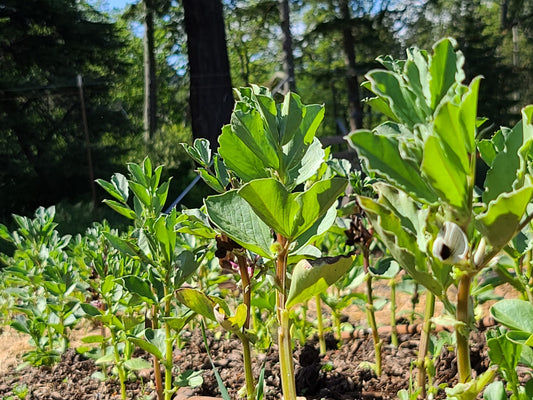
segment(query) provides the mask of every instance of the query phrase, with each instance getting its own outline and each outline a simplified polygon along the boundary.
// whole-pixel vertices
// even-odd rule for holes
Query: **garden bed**
[[[360,399],[365,400],[396,399],[398,390],[409,388],[410,371],[415,369],[411,364],[415,359],[418,350],[420,325],[398,325],[400,345],[396,348],[390,344],[390,328],[385,325],[388,314],[386,309],[377,313],[383,342],[383,374],[378,378],[373,371],[365,366],[365,362],[371,363],[375,360],[373,342],[369,330],[361,328],[351,333],[345,332],[341,349],[331,335],[327,339],[328,348],[325,356],[319,356],[318,344],[313,338],[303,346],[298,345],[294,352],[297,393],[308,400]],[[52,400],[103,400],[120,398],[120,388],[117,378],[101,382],[90,376],[100,369],[94,362],[70,349],[62,358],[60,363],[52,367],[27,367],[18,371],[16,367],[21,361],[13,356],[18,352],[18,357],[26,349],[27,338],[7,328],[0,338],[7,346],[2,346],[1,357],[0,396],[10,396],[14,387],[26,385],[29,390],[27,399]],[[182,370],[202,370],[203,384],[193,389],[187,388],[180,390],[175,398],[182,400],[192,396],[221,396],[200,331],[196,330],[191,333],[184,333],[184,348],[174,351],[174,365]],[[245,384],[240,341],[222,333],[221,339],[215,339],[214,332],[207,332],[211,355],[233,400],[238,397],[238,390]],[[268,354],[258,354],[254,366],[254,375],[259,376],[261,367],[265,364],[265,399],[282,399],[277,348],[275,344]],[[149,369],[138,372],[138,378],[127,383],[128,399],[154,399],[153,374]],[[436,372],[435,385],[445,383],[450,387],[456,383],[455,354],[445,348],[435,363]],[[472,364],[477,374],[487,369],[489,361],[483,327],[472,335]],[[348,308],[346,317],[349,323],[356,325],[362,321],[363,313],[354,306]],[[402,294],[398,308],[406,310],[410,307],[408,295]],[[81,337],[95,333],[88,327],[76,330],[75,335]],[[386,285],[380,282],[377,293],[387,290]],[[445,398],[443,390],[439,398]]]

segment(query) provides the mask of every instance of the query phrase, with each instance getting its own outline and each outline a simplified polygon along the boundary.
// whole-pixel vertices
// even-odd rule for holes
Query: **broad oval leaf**
[[[124,362],[124,366],[129,370],[135,371],[137,370],[148,369],[152,368],[152,363],[144,359],[140,358],[132,358],[125,361]]]
[[[177,300],[196,313],[202,316],[211,320],[216,321],[215,314],[213,310],[216,304],[211,298],[204,293],[198,290],[189,288],[178,289],[176,293]]]
[[[270,259],[275,257],[271,251],[271,247],[273,240],[270,229],[254,212],[250,205],[238,194],[236,190],[231,190],[221,195],[211,196],[205,199],[205,203],[208,216],[213,222],[217,226],[229,237],[247,249],[263,257]]]
[[[339,255],[338,257],[317,259],[313,261],[303,260],[297,263],[293,270],[290,288],[286,303],[288,309],[313,297],[325,291],[328,287],[334,283],[351,268],[354,260],[353,256],[344,257]]]
[[[526,301],[517,299],[505,299],[497,302],[491,307],[490,311],[495,320],[511,330],[523,331],[529,333],[533,333],[533,305]]]
[[[365,159],[368,168],[384,178],[388,183],[399,187],[419,200],[429,203],[433,203],[437,202],[438,198],[423,179],[420,175],[419,168],[409,160],[403,159],[400,153],[398,140],[394,137],[376,134],[367,130],[360,130],[348,135],[349,143],[356,149],[360,157]]]
[[[502,193],[494,200],[490,202],[486,211],[476,217],[476,224],[479,230],[494,248],[501,248],[507,244],[515,235],[529,203],[533,196],[533,183],[531,177],[527,176],[524,183],[524,186],[509,193]]]
[[[347,180],[343,178],[334,178],[316,182],[307,190],[303,192],[290,193],[280,182],[272,178],[253,180],[237,191],[250,205],[257,215],[270,227],[276,232],[293,241],[310,228],[317,220],[323,216],[336,201],[338,197],[344,190],[347,184]]]
[[[157,301],[154,294],[148,281],[143,279],[138,276],[134,275],[130,275],[122,278],[125,287],[129,292],[137,294],[139,296],[149,303],[156,303]]]

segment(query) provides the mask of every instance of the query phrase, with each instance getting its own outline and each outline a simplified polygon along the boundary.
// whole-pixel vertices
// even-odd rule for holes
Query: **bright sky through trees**
[[[110,11],[114,9],[123,9],[126,5],[131,4],[135,2],[135,0],[89,0],[90,3],[94,5],[99,9],[103,11]]]

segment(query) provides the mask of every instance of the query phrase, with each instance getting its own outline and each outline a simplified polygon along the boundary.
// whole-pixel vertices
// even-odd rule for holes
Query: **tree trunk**
[[[284,71],[287,77],[287,81],[284,86],[284,92],[292,91],[296,91],[294,60],[292,49],[292,36],[290,28],[290,15],[289,0],[280,0],[279,6],[283,45],[283,50],[284,56],[283,63]]]
[[[223,125],[229,123],[233,107],[233,99],[224,23],[222,0],[183,0],[187,39],[190,76],[190,108],[192,123],[193,138],[207,138],[210,142],[212,148],[216,148],[218,144],[217,140]]]
[[[350,24],[351,15],[348,4],[348,0],[340,0],[340,8],[343,20],[345,25],[343,29],[343,48],[345,56],[346,76],[346,81],[348,94],[349,110],[349,123],[351,131],[362,128],[363,122],[363,118],[362,107],[360,99],[358,78],[356,71],[356,62],[354,46],[354,40]]]
[[[143,41],[144,47],[144,99],[144,141],[147,145],[155,133],[157,126],[157,118],[156,101],[157,97],[155,52],[154,37],[154,13],[153,0],[143,0],[144,14],[144,29],[145,29]]]

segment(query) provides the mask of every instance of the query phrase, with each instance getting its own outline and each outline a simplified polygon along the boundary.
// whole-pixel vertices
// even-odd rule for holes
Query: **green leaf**
[[[147,208],[151,207],[152,201],[151,197],[147,188],[147,187],[144,186],[138,183],[133,181],[129,181],[129,185],[134,194],[141,203]]]
[[[318,170],[323,163],[325,156],[325,152],[319,140],[315,138],[299,162],[293,166],[291,163],[289,172],[290,180],[293,184],[295,186],[303,183],[314,175],[315,175]],[[297,160],[295,159],[291,160],[292,161]]]
[[[319,218],[323,216],[336,201],[337,197],[343,192],[347,184],[346,178],[334,178],[316,182],[307,190],[303,192],[290,193],[280,182],[272,178],[255,180],[244,185],[238,192],[250,205],[257,215],[276,232],[281,234],[288,239],[292,241],[309,229]]]
[[[429,188],[427,184],[420,175],[419,168],[409,160],[402,158],[399,149],[399,143],[396,137],[374,134],[372,131],[360,130],[348,135],[349,142],[358,152],[359,156],[365,160],[369,169],[379,175],[383,177],[391,184],[399,187],[419,200],[429,203],[433,203],[437,202],[438,198],[434,192]]]
[[[183,329],[187,324],[195,315],[195,313],[189,311],[185,316],[181,317],[165,317],[164,320],[165,324],[167,324],[172,329],[176,331],[177,332],[181,332]]]
[[[208,216],[218,228],[220,228],[226,235],[245,248],[263,257],[270,259],[275,257],[270,249],[273,241],[270,229],[254,212],[250,205],[239,195],[236,190],[232,190],[220,195],[210,196],[205,199],[205,204]]]
[[[354,260],[354,256],[345,257],[339,256],[332,258],[323,258],[312,261],[302,260],[296,264],[294,268],[289,292],[286,303],[286,307],[290,308],[311,298],[323,292],[349,270],[352,265]]]
[[[508,400],[507,395],[504,386],[503,382],[499,381],[495,381],[488,385],[484,391],[483,395],[483,399],[486,400]]]
[[[489,203],[487,211],[481,214],[476,217],[476,224],[479,230],[494,248],[501,248],[507,244],[516,234],[527,207],[533,196],[533,185],[531,177],[527,176],[523,187],[509,193],[502,193],[494,200]]]
[[[505,299],[499,301],[492,306],[490,310],[491,314],[494,318],[497,321],[509,329],[533,333],[533,305],[526,301],[517,299]]]
[[[214,190],[219,193],[221,193],[225,191],[225,187],[221,185],[221,184],[218,179],[214,176],[210,175],[208,171],[204,168],[200,168],[199,167],[198,172],[200,176],[204,181],[206,183]]]
[[[102,343],[106,342],[107,339],[104,336],[100,335],[90,335],[82,338],[81,341],[84,343]]]
[[[125,206],[113,200],[106,199],[102,201],[115,211],[129,219],[133,220],[137,217],[134,211],[126,205]]]
[[[436,136],[431,136],[426,139],[424,150],[424,156],[421,168],[423,173],[427,178],[433,188],[439,195],[439,197],[454,209],[467,217],[469,216],[469,184],[472,180],[468,179],[468,176],[458,163],[455,155],[448,152],[443,148]],[[457,146],[464,148],[464,143],[457,143]]]
[[[478,150],[482,159],[489,167],[491,166],[497,154],[497,151],[491,140],[487,139],[483,139],[485,140],[480,140],[477,144]]]
[[[218,181],[223,188],[227,187],[227,186],[230,182],[229,176],[228,173],[226,166],[223,161],[218,154],[215,154],[214,159],[214,164],[215,174]]]
[[[128,370],[137,371],[135,370],[149,369],[153,367],[151,362],[148,361],[141,358],[132,358],[124,361],[124,365]]]
[[[302,122],[304,106],[302,104],[299,96],[293,93],[289,92],[285,97],[281,108],[281,112],[279,128],[279,142],[282,146],[288,143],[294,136]]]
[[[503,376],[507,381],[516,383],[519,381],[515,370],[520,359],[521,349],[521,345],[514,343],[507,338],[504,328],[500,328],[493,331],[489,331],[487,334],[487,340],[488,352],[491,363],[497,364]]]
[[[299,127],[292,140],[282,147],[283,159],[284,173],[289,175],[289,180],[286,182],[287,186],[294,186],[295,182],[291,181],[295,179],[299,181],[314,168],[315,163],[321,162],[325,156],[320,155],[322,151],[320,143],[316,143],[315,137],[316,131],[324,117],[324,107],[319,105],[306,105],[302,122]],[[314,160],[309,159],[314,153],[318,159]],[[311,154],[307,154],[310,150]]]
[[[203,384],[202,370],[198,371],[191,370],[189,369],[179,374],[175,379],[174,384],[179,387],[187,387],[194,388],[199,386]]]
[[[502,130],[505,140],[505,144],[503,150],[497,153],[485,180],[485,191],[483,194],[483,201],[487,204],[498,197],[502,193],[510,192],[518,187],[522,185],[526,168],[526,159],[533,143],[533,128],[531,122],[531,112],[533,112],[533,106],[529,106],[522,110],[522,121],[516,124],[512,130]],[[496,135],[493,141],[499,139]]]
[[[238,102],[231,117],[231,129],[240,140],[258,157],[265,168],[272,168],[276,170],[280,167],[280,161],[276,151],[276,145],[271,136],[265,133],[264,123],[260,113],[255,109],[249,109],[244,107],[240,107]],[[226,157],[223,158],[227,161]]]
[[[317,238],[326,232],[334,223],[336,219],[337,215],[337,204],[333,204],[327,212],[320,218],[308,229],[304,232],[296,239],[294,248],[291,253],[295,252],[299,254],[302,254],[300,250],[309,243]],[[320,254],[319,250],[313,247],[308,250],[314,252],[317,250]]]
[[[213,310],[216,304],[211,298],[204,293],[198,290],[189,288],[178,289],[176,293],[177,300],[196,313],[202,315],[202,316],[211,320],[216,321],[215,315]]]
[[[247,315],[247,305],[242,303],[237,306],[236,312],[235,310],[235,315],[228,318],[229,320],[232,324],[240,329],[243,327],[246,321]]]
[[[135,275],[130,275],[122,278],[125,287],[129,292],[134,293],[141,297],[145,301],[150,304],[158,302],[157,301],[149,283],[145,280]]]
[[[278,125],[278,108],[275,101],[269,93],[269,95],[259,94],[255,94],[253,98],[258,111],[263,119],[266,132],[271,137],[273,142],[278,141],[280,137]]]
[[[384,70],[371,70],[366,76],[370,83],[370,90],[384,100],[395,117],[394,120],[400,120],[410,126],[414,126],[417,123],[425,122],[425,119],[416,106],[415,100],[415,96],[410,90],[401,77],[396,73]],[[385,107],[384,111],[389,111]]]
[[[92,305],[87,303],[81,303],[80,306],[83,311],[88,315],[92,317],[98,317],[102,315],[102,313],[99,309]]]
[[[433,54],[429,61],[429,68],[430,76],[429,81],[431,96],[431,108],[435,110],[437,106],[448,92],[454,83],[461,82],[464,78],[464,73],[462,69],[464,62],[464,58],[461,52],[455,50],[456,42],[450,38],[445,38],[437,42],[433,47]]]
[[[387,247],[394,258],[400,265],[410,276],[429,290],[438,297],[442,299],[445,292],[445,288],[448,282],[444,280],[444,276],[440,281],[427,270],[427,257],[419,248],[417,244],[417,239],[415,235],[405,223],[406,219],[398,215],[384,204],[366,197],[358,197],[359,203],[364,210],[371,221],[376,233],[380,239]]]
[[[155,199],[157,199],[158,206],[155,212],[157,213],[161,212],[161,211],[165,204],[167,199],[170,183],[170,179],[169,179],[160,186],[155,192]]]
[[[127,200],[129,195],[128,185],[126,177],[119,173],[117,173],[112,176],[111,183],[101,179],[97,179],[96,182],[101,186],[111,195],[124,204]]]
[[[130,341],[140,348],[153,355],[159,359],[163,359],[163,352],[154,344],[146,340],[139,338],[133,337],[129,337],[128,340]]]
[[[389,257],[381,257],[370,269],[373,275],[377,276],[384,279],[391,279],[395,277],[399,273],[400,269],[399,264],[395,262],[393,258]]]
[[[231,129],[231,126],[227,125],[223,127],[222,132],[218,139],[220,146],[218,150],[228,168],[234,171],[240,179],[246,182],[259,178],[265,178],[271,175],[264,166],[262,160],[239,139]]]
[[[196,236],[202,237],[208,239],[214,239],[216,236],[216,232],[210,225],[209,221],[207,217],[203,212],[198,209],[189,209],[183,211],[176,221],[178,224],[175,231],[190,234]]]
[[[210,164],[211,158],[211,152],[210,145],[208,140],[203,138],[199,138],[194,140],[194,142],[192,146],[182,143],[182,147],[185,149],[189,156],[195,160],[196,162],[206,168]]]
[[[121,252],[131,257],[137,257],[138,255],[137,251],[138,251],[137,247],[133,244],[117,236],[111,234],[107,232],[103,232],[103,234],[110,243],[115,248]]]
[[[115,360],[114,355],[113,353],[109,353],[99,358],[95,361],[95,364],[98,365],[105,364],[114,363]]]
[[[172,262],[174,255],[174,251],[176,244],[176,233],[174,230],[175,215],[169,215],[167,216],[161,215],[155,222],[154,226],[156,239],[157,239],[162,252],[168,264]]]
[[[174,288],[180,288],[196,271],[200,265],[198,261],[197,261],[193,252],[186,250],[180,253],[177,257],[172,267],[174,268],[174,276],[173,278]]]

